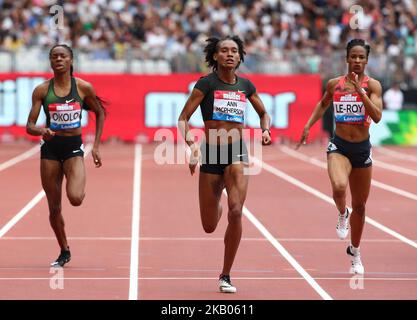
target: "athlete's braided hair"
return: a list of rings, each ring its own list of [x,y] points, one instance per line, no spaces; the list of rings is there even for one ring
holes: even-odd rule
[[[225,36],[227,37],[220,38],[220,39],[216,37],[211,37],[206,40],[207,44],[205,48],[204,49],[205,54],[206,52],[205,60],[207,63],[209,67],[213,68],[213,70],[217,70],[217,61],[214,60],[214,54],[218,51],[219,47],[219,44],[223,41],[227,40],[231,40],[235,42],[237,45],[240,58],[240,60],[237,66],[236,65],[236,69],[238,68],[241,62],[244,62],[244,56],[246,53],[244,49],[244,45],[242,40],[237,36]]]
[[[363,39],[361,39],[355,38],[348,42],[346,49],[347,50],[346,55],[347,58],[351,49],[356,46],[361,46],[366,49],[367,57],[368,59],[370,51],[370,47],[368,44],[367,45]]]
[[[73,51],[71,47],[65,44],[56,44],[50,49],[49,54],[49,58],[51,58],[52,52],[56,47],[62,47],[66,49],[69,53],[72,59],[73,59],[74,56]],[[98,96],[96,96],[96,98],[98,101],[103,110],[105,115],[107,114],[107,111],[105,107],[103,106],[108,104],[108,102],[102,98]],[[83,103],[82,108],[88,111],[91,111],[91,108],[85,103]],[[74,67],[73,69],[73,64],[71,64],[70,69],[70,75],[72,78]]]

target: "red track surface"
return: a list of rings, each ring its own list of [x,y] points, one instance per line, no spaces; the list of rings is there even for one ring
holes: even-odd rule
[[[233,299],[273,300],[288,299],[323,299],[319,294],[247,218],[243,217],[243,237],[232,271],[232,279],[238,290],[238,294],[226,295],[217,292],[217,277],[221,269],[223,257],[223,237],[226,226],[226,202],[223,198],[224,213],[217,230],[211,234],[205,234],[201,225],[198,206],[198,176],[191,177],[186,165],[157,165],[153,159],[154,145],[143,145],[142,150],[140,192],[140,219],[137,299],[185,299],[190,300]],[[46,199],[42,198],[24,217],[13,225],[0,239],[0,299],[128,299],[131,286],[131,252],[133,179],[135,156],[134,145],[102,144],[103,168],[93,168],[91,156],[87,156],[87,195],[82,207],[71,207],[67,199],[63,198],[63,211],[73,259],[63,270],[63,289],[51,288],[57,273],[50,273],[49,263],[58,255],[58,246],[49,224]],[[361,250],[366,273],[363,278],[353,278],[348,272],[350,263],[344,251],[350,240],[337,240],[335,230],[337,213],[333,205],[263,169],[259,175],[251,176],[246,207],[332,299],[417,299],[417,248],[398,239],[367,223],[365,228]],[[0,231],[41,189],[39,171],[39,153],[0,172]],[[409,239],[417,245],[416,200],[373,186],[367,208],[367,216]],[[332,195],[326,170],[285,153],[280,145],[264,147],[263,161],[326,195]],[[417,196],[417,177],[384,169],[375,164],[373,177],[376,181],[404,190]],[[417,171],[417,161],[402,159],[380,152],[374,147],[374,160]],[[31,148],[29,144],[2,144],[0,148],[0,164]],[[324,146],[307,146],[300,150],[302,154],[325,162]],[[417,158],[417,148],[389,148]],[[356,284],[360,288],[352,289],[351,284]]]

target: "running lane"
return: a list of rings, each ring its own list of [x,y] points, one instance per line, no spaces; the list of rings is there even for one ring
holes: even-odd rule
[[[199,299],[203,300],[220,299],[321,299],[317,292],[305,281],[247,219],[243,216],[243,236],[231,274],[233,283],[238,289],[237,294],[222,294],[218,292],[217,279],[222,267],[224,246],[223,242],[227,213],[226,199],[222,197],[223,214],[217,229],[211,234],[206,234],[201,225],[198,203],[198,173],[192,177],[189,172],[187,165],[157,165],[153,159],[153,146],[144,146],[144,157],[142,165],[141,237],[139,263],[139,299]],[[264,206],[247,206],[255,216],[268,209],[275,195],[266,183],[267,174],[251,177],[248,195],[251,204],[258,202],[256,188],[252,184],[255,180],[265,192],[262,196]],[[278,184],[283,187],[284,183]]]
[[[36,206],[0,240],[0,250],[7,259],[2,259],[0,266],[0,299],[128,299],[129,286],[130,246],[134,149],[133,145],[121,145],[103,144],[101,148],[103,167],[98,169],[94,168],[90,154],[86,159],[87,178],[86,197],[81,207],[72,207],[64,195],[63,202],[63,213],[73,259],[62,269],[50,269],[48,264],[58,256],[59,249],[52,230],[49,225],[47,204],[45,198]],[[27,183],[39,184],[37,187],[30,186],[31,192],[40,191],[38,170],[27,168],[23,175],[17,174],[13,177],[27,177]],[[33,165],[39,166],[38,161],[32,161]],[[58,278],[63,277],[63,282]]]
[[[270,226],[272,234],[282,239],[289,250],[311,273],[322,287],[335,299],[415,299],[417,286],[416,249],[367,224],[366,224],[361,248],[366,274],[364,278],[354,277],[348,273],[349,261],[344,251],[350,240],[337,240],[335,229],[337,213],[334,206],[288,182],[282,187],[282,179],[269,172],[268,181],[254,180],[252,195],[246,204],[259,213],[264,224]],[[369,216],[412,239],[416,238],[412,231],[416,229],[415,218],[412,222],[407,219],[412,215],[414,202],[402,199],[397,195],[373,187],[367,211]],[[329,196],[331,192],[326,170],[284,154],[277,148],[264,149],[264,157],[269,165]],[[392,210],[401,206],[402,201],[408,203],[402,207],[405,211],[392,216],[380,212],[382,208]],[[275,197],[261,210],[257,209],[266,192],[274,193]],[[259,190],[266,190],[265,185],[270,189],[263,192]],[[254,199],[259,192],[258,200]]]

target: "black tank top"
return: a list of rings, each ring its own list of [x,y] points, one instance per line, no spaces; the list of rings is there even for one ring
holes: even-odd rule
[[[54,91],[54,81],[53,77],[50,81],[47,94],[43,100],[43,107],[46,117],[46,126],[52,130],[57,131],[79,128],[81,125],[81,120],[83,100],[79,96],[76,84],[75,78],[71,76],[71,89],[69,94],[64,97],[57,96]]]
[[[214,72],[206,76],[200,78],[195,85],[194,88],[198,89],[203,92],[205,96],[200,104],[202,115],[204,121],[211,120],[231,121],[232,122],[244,123],[244,119],[247,102],[247,100],[256,90],[255,86],[247,79],[237,76],[236,77],[236,83],[232,84],[226,83],[221,80],[215,72]]]

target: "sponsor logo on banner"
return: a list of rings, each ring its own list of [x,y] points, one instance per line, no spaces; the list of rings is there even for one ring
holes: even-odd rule
[[[79,74],[80,77],[93,84],[97,93],[110,103],[107,106],[108,114],[103,132],[102,139],[116,138],[125,141],[146,141],[153,140],[155,132],[163,127],[171,130],[177,138],[178,118],[200,74],[142,75],[111,74],[107,75]],[[271,76],[257,75],[250,75],[249,79],[255,84],[258,94],[271,118],[271,132],[273,137],[298,141],[303,128],[321,95],[321,81],[318,75]],[[36,86],[52,76],[48,73],[31,74],[13,73],[2,73],[0,77],[0,135],[10,135],[35,140],[39,138],[27,134],[25,128],[31,105],[32,92]],[[243,125],[251,130],[260,127],[259,116],[246,97],[246,109],[240,108],[241,99],[246,93],[235,91],[222,97],[229,101],[229,106],[218,106],[231,109],[217,109],[240,121],[243,117]],[[83,109],[81,123],[84,135],[95,137],[95,121],[88,121],[88,113]],[[55,121],[68,128],[78,126],[75,115],[61,115]],[[189,120],[190,128],[200,128],[204,126],[201,110],[197,109]],[[313,140],[322,135],[322,126],[318,123],[311,129],[309,138]],[[45,114],[41,111],[36,126],[45,126]],[[75,102],[67,99],[68,104]],[[66,113],[71,110],[59,110]],[[115,83],[121,84],[115,87]]]

